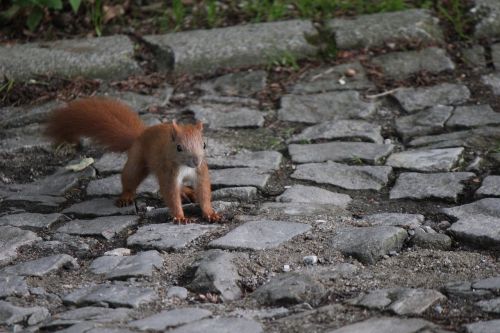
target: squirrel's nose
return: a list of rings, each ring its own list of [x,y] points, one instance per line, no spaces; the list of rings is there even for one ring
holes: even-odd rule
[[[192,158],[191,163],[193,167],[199,167],[201,164],[201,158],[195,156],[193,157]]]

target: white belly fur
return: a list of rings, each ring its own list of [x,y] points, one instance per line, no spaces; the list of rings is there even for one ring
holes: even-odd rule
[[[179,185],[186,185],[193,186],[195,185],[196,177],[196,169],[185,166],[181,166],[179,170],[177,181]]]

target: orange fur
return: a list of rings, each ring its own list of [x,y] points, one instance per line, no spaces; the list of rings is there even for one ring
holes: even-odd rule
[[[54,110],[48,120],[47,133],[56,143],[67,142],[77,142],[81,136],[90,137],[111,151],[127,151],[128,159],[121,174],[122,186],[122,193],[116,204],[122,206],[132,204],[135,196],[136,189],[149,173],[156,174],[160,187],[160,192],[175,221],[181,223],[190,222],[184,215],[181,203],[182,196],[198,200],[204,218],[211,222],[219,221],[220,217],[213,209],[211,203],[211,187],[207,165],[204,159],[204,144],[202,136],[202,124],[198,123],[194,125],[181,125],[176,123],[156,125],[146,128],[137,115],[127,106],[120,102],[109,99],[97,98],[89,98],[71,102],[65,107]],[[193,191],[183,185],[182,180],[183,176],[194,178]]]

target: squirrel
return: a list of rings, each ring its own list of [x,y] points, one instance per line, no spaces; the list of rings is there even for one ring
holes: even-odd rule
[[[210,222],[218,222],[222,218],[212,209],[211,198],[211,186],[207,163],[204,158],[205,144],[202,137],[203,123],[199,123],[186,125],[173,122],[146,127],[137,114],[127,105],[117,100],[103,97],[90,97],[71,101],[62,107],[54,109],[49,115],[45,133],[57,144],[69,143],[78,144],[81,137],[89,137],[109,151],[116,152],[128,152],[128,158],[121,175],[122,193],[115,205],[122,207],[133,203],[137,187],[151,172],[157,177],[161,195],[173,218],[174,223],[186,224],[191,221],[185,217],[181,204],[183,198],[199,202],[203,218]],[[184,185],[184,181],[189,181],[194,185],[194,189]]]

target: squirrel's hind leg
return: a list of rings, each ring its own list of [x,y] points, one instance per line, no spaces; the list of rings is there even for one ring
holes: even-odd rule
[[[129,153],[129,157],[125,165],[121,175],[122,187],[122,193],[116,203],[117,207],[122,207],[127,206],[133,204],[137,187],[139,186],[142,181],[146,178],[149,172],[145,164],[135,158]]]

